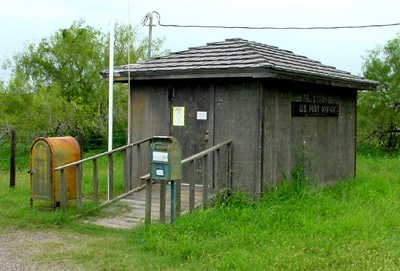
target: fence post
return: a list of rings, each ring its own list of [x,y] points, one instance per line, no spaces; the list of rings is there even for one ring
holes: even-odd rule
[[[76,138],[80,147],[81,158],[82,160],[83,152],[83,148],[84,138],[83,131],[79,130],[78,130]]]
[[[15,129],[11,129],[11,149],[10,156],[11,154],[10,161],[10,188],[15,188],[16,182],[16,131]]]

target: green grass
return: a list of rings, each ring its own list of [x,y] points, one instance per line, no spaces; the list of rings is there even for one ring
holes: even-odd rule
[[[108,157],[106,156],[98,159],[98,167],[99,189],[98,193],[99,195],[99,199],[103,200],[107,199],[108,187],[107,183],[108,177]],[[123,184],[123,176],[122,155],[121,153],[117,153],[113,155],[114,180],[114,192],[115,196],[121,195],[124,189]],[[83,197],[89,200],[93,199],[93,162],[86,162],[83,166],[82,178],[83,180],[82,187],[83,193]],[[93,152],[89,154],[85,154],[85,158],[95,155]]]
[[[298,182],[287,183],[276,189],[272,190],[257,202],[250,201],[240,193],[212,208],[198,211],[178,218],[175,226],[155,224],[130,230],[112,230],[85,224],[79,219],[72,219],[75,211],[71,209],[65,216],[58,210],[50,211],[43,202],[29,209],[29,188],[26,182],[19,180],[15,189],[10,189],[2,177],[0,184],[0,234],[4,235],[13,230],[28,232],[45,232],[57,235],[58,239],[51,242],[38,245],[38,251],[29,258],[38,262],[50,262],[56,260],[72,269],[93,270],[311,270],[400,270],[400,174],[400,159],[358,156],[356,180],[345,181],[334,186],[321,188]]]

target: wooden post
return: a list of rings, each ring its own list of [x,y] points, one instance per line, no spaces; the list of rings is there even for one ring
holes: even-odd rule
[[[204,208],[207,208],[208,206],[208,184],[207,180],[208,174],[208,154],[206,154],[206,155],[202,157],[202,166],[203,170],[202,175],[202,186],[203,190],[202,193]]]
[[[146,181],[146,190],[145,209],[145,222],[146,224],[150,224],[151,222],[151,214],[152,196],[152,180],[149,178],[147,178]]]
[[[232,153],[232,147],[233,149],[232,143],[229,143],[227,147],[228,149],[228,174],[228,188],[231,189],[233,188],[232,181],[232,170],[233,166]]]
[[[166,221],[166,181],[162,180],[160,182],[160,221],[161,223],[165,223]]]
[[[112,200],[114,197],[114,184],[113,167],[113,156],[111,152],[108,156],[108,201]]]
[[[98,193],[99,188],[98,175],[98,166],[97,159],[93,159],[93,186],[94,192],[93,196],[95,201],[97,201],[99,200]]]
[[[124,193],[126,193],[130,191],[131,189],[129,181],[131,180],[129,180],[128,167],[129,169],[128,160],[128,153],[127,149],[125,149],[122,151],[123,161],[123,177],[124,189]]]
[[[194,209],[195,205],[195,183],[196,169],[196,165],[195,160],[191,160],[193,161],[190,161],[192,173],[190,177],[189,184],[189,210],[191,213]]]
[[[173,179],[171,182],[171,187],[170,185],[171,190],[170,205],[170,218],[172,226],[174,226],[175,222],[176,212],[176,207],[175,202],[176,204],[175,191],[175,182]]]
[[[77,166],[76,164],[76,171],[77,185],[76,190],[77,188],[77,207],[79,212],[82,212],[82,201],[83,203],[82,194],[82,164],[78,164]]]
[[[175,200],[176,216],[180,216],[181,212],[181,180],[177,180],[179,181],[175,181],[175,195],[176,193]]]
[[[221,188],[220,171],[220,149],[218,149],[215,151],[214,158],[214,179],[215,189],[215,193],[217,193],[219,192]]]
[[[16,182],[16,131],[15,129],[11,129],[11,143],[10,162],[10,188],[15,188]]]
[[[142,145],[138,144],[136,149],[137,151],[137,155],[136,159],[137,163],[137,176],[141,176],[142,172],[143,172],[142,167],[142,151],[141,146]],[[142,184],[140,178],[137,178],[136,181],[134,180],[131,181],[136,183],[132,184],[132,188],[136,188],[141,186]],[[132,163],[133,165],[133,162]]]
[[[80,147],[80,152],[81,158],[82,160],[83,152],[83,145],[84,139],[83,132],[80,130],[78,130],[77,137],[77,139],[76,137],[78,143]]]
[[[61,206],[63,213],[65,213],[67,208],[67,199],[66,178],[66,174],[65,169],[61,169],[61,173],[60,171],[61,177]]]

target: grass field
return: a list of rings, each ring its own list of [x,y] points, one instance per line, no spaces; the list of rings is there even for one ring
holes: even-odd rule
[[[129,230],[118,230],[101,228],[83,223],[81,219],[72,219],[77,212],[72,208],[64,215],[58,210],[50,211],[46,202],[35,204],[33,209],[29,208],[29,184],[26,173],[19,172],[16,189],[9,189],[7,176],[2,174],[0,185],[0,236],[16,233],[44,234],[52,237],[49,242],[40,242],[30,249],[27,260],[41,264],[66,266],[68,270],[288,270],[400,270],[400,159],[395,157],[389,158],[358,156],[356,180],[345,181],[332,187],[319,188],[300,182],[287,183],[265,195],[259,202],[252,202],[239,193],[227,201],[207,210],[200,210],[177,219],[175,226],[154,224]]]

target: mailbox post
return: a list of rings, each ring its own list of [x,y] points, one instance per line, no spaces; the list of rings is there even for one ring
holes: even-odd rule
[[[146,200],[151,201],[151,182],[154,180],[160,181],[160,221],[164,223],[165,221],[166,183],[171,182],[171,224],[174,224],[175,218],[175,181],[181,180],[182,176],[181,154],[182,152],[180,144],[175,137],[169,136],[156,136],[151,139],[150,146],[150,179],[146,186],[148,190]],[[146,213],[150,214],[146,217],[146,221],[150,223],[151,202],[149,202],[148,206],[150,206]]]

